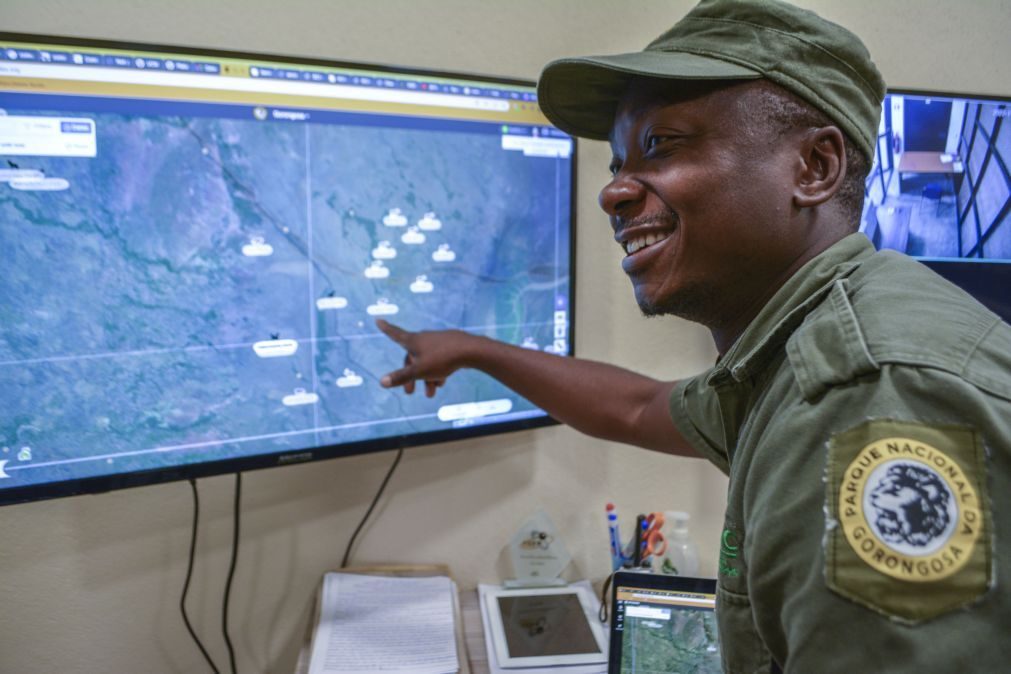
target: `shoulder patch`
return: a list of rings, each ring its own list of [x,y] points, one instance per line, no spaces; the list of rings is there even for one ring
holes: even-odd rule
[[[831,437],[828,448],[826,509],[827,515],[825,569],[827,585],[837,593],[891,617],[910,622],[921,622],[978,599],[990,587],[992,562],[991,527],[987,494],[984,452],[977,433],[969,428],[877,419]]]

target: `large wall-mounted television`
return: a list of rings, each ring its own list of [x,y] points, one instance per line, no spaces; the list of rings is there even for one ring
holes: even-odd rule
[[[572,354],[574,139],[552,127],[539,111],[533,82],[322,60],[0,32],[0,443],[0,503],[11,503],[252,469],[552,424],[546,413],[479,372],[455,375],[434,399],[382,389],[377,379],[400,365],[404,353],[374,327],[380,317],[413,329],[456,328],[564,356]]]
[[[892,90],[885,97],[877,141],[876,158],[866,183],[864,212],[861,228],[879,248],[895,249],[915,257],[966,290],[1007,321],[1011,321],[1011,133],[1007,120],[1011,111],[1011,98],[918,91]]]

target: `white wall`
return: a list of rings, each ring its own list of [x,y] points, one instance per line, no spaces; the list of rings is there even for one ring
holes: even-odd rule
[[[559,56],[637,50],[689,8],[687,0],[514,0],[496,3],[473,0],[212,1],[94,0],[3,0],[0,27],[9,30],[273,52],[534,78],[546,61]],[[626,514],[653,509],[687,509],[694,513],[704,572],[713,573],[726,482],[703,461],[673,458],[589,439],[562,427],[409,450],[357,548],[355,562],[449,562],[464,587],[504,577],[503,547],[522,520],[541,507],[558,523],[575,558],[569,576],[600,579],[609,568],[602,505],[613,498]],[[106,494],[7,507],[0,511],[0,672],[203,672],[201,657],[187,637],[177,610],[184,575],[191,513],[189,485],[175,483]],[[309,600],[321,573],[335,565],[394,455],[385,453],[245,474],[241,555],[233,591],[232,622],[241,672],[290,672],[308,616]],[[1011,32],[1011,1],[987,0],[959,3],[919,0],[805,0],[800,3],[848,26],[863,36],[890,85],[1003,94],[1011,92],[1008,36]],[[606,176],[608,152],[602,144],[582,143],[579,169],[577,334],[579,353],[664,377],[680,377],[702,369],[715,355],[705,331],[677,320],[646,320],[639,317],[595,197]],[[218,663],[226,663],[218,613],[230,546],[231,476],[201,480],[203,518],[190,608]]]

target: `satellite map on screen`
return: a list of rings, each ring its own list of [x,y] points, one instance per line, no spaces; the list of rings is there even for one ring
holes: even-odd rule
[[[376,331],[375,320],[382,317],[411,329],[460,328],[530,348],[568,352],[567,327],[559,331],[558,310],[568,310],[568,162],[504,149],[500,133],[309,123],[293,117],[235,119],[18,109],[6,111],[6,126],[22,124],[27,135],[51,125],[80,136],[66,156],[0,155],[0,240],[5,262],[0,284],[0,407],[0,466],[6,465],[2,487],[257,454],[440,429],[479,419],[541,413],[482,374],[460,373],[434,400],[381,389],[377,378],[401,364],[403,351]]]
[[[717,674],[723,672],[718,643],[716,616],[713,611],[660,609],[651,612],[655,615],[638,617],[632,612],[627,612],[624,619],[621,656],[621,674],[647,674],[676,672],[680,674]]]

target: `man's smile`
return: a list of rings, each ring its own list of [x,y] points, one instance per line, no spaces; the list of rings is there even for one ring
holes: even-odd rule
[[[622,261],[622,267],[625,272],[631,274],[646,265],[670,243],[671,236],[676,231],[677,219],[672,212],[661,215],[655,216],[630,222],[620,229],[615,235],[616,240],[626,253],[626,257]]]
[[[624,242],[624,247],[628,255],[631,255],[642,249],[664,241],[671,234],[657,233],[651,232],[645,234],[639,235],[632,239]]]

